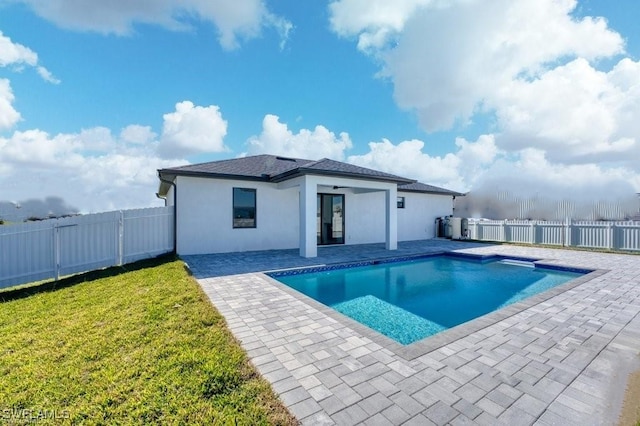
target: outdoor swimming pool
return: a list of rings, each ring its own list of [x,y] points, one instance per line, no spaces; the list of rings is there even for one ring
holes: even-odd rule
[[[304,294],[405,345],[409,344],[484,315],[569,281],[591,271],[551,269],[520,259],[507,259],[496,256],[488,258],[443,254],[402,261],[367,262],[370,264],[344,265],[268,273],[271,277]]]

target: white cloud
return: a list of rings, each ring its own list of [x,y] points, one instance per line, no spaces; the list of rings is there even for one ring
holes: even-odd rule
[[[16,131],[9,137],[0,138],[0,181],[4,200],[45,199],[52,196],[85,212],[141,207],[163,204],[154,197],[158,185],[156,169],[186,164],[187,160],[162,158],[158,153],[160,142],[149,126],[131,125],[121,130],[118,136],[105,127],[84,129],[78,133],[50,135],[40,130]],[[541,149],[526,148],[515,154],[502,151],[497,147],[494,135],[482,135],[475,142],[457,138],[456,151],[442,156],[431,156],[425,152],[425,142],[412,139],[395,144],[387,140],[370,143],[367,154],[348,156],[347,162],[412,178],[428,183],[464,192],[473,187],[475,192],[513,192],[522,198],[541,193],[556,199],[571,198],[581,200],[620,200],[633,194],[633,186],[640,189],[640,173],[625,167],[605,167],[590,163],[568,166],[550,161]],[[326,157],[344,160],[345,151],[351,148],[351,142],[346,132],[338,136],[321,125],[312,130],[304,129],[295,134],[274,115],[264,117],[262,134],[248,141],[250,154],[267,153],[314,159]],[[188,102],[178,103],[176,113],[167,114],[171,123],[176,114],[189,114],[198,108]],[[206,126],[199,128],[207,133]]]
[[[20,0],[30,6],[40,16],[62,27],[83,31],[87,30],[121,35],[130,34],[135,23],[156,24],[172,30],[183,30],[191,27],[189,21],[195,18],[212,22],[218,30],[220,43],[224,49],[238,48],[239,40],[258,37],[263,27],[274,27],[285,41],[291,24],[286,20],[271,13],[262,0],[237,0],[233,1],[219,0],[119,0],[104,2],[85,2],[73,0]]]
[[[45,132],[37,130],[17,131],[9,138],[0,138],[0,161],[18,170],[24,167],[33,167],[41,169],[60,168],[72,168],[77,166],[82,160],[80,153],[84,148],[84,144],[79,135],[61,134],[52,138]]]
[[[396,145],[387,139],[369,143],[369,151],[361,155],[350,155],[345,160],[345,153],[353,146],[348,134],[343,132],[339,136],[322,125],[317,125],[314,130],[302,129],[297,133],[292,132],[285,123],[281,123],[278,116],[266,115],[263,120],[263,129],[260,135],[248,139],[248,151],[242,155],[272,154],[298,158],[313,159],[330,158],[361,166],[375,169],[460,191],[467,191],[474,182],[483,174],[484,170],[505,154],[496,147],[494,135],[483,135],[473,142],[460,138],[455,141],[457,148],[456,152],[440,156],[431,156],[425,152],[425,142],[416,139],[401,142]]]
[[[148,140],[144,143],[139,139],[135,141],[121,137],[114,137],[108,129],[99,127],[83,130],[79,133],[51,135],[37,129],[14,133],[10,137],[0,138],[0,182],[3,200],[46,199],[51,196],[58,197],[71,206],[76,206],[83,212],[93,212],[127,208],[144,207],[163,204],[154,196],[157,189],[156,169],[188,163],[182,159],[162,159],[156,153],[157,141]],[[125,135],[142,134],[143,126],[128,126]]]
[[[458,178],[457,172],[460,162],[459,158],[451,153],[445,155],[433,157],[423,152],[424,142],[419,140],[402,141],[396,145],[384,138],[382,142],[369,142],[369,152],[363,155],[349,156],[348,162],[358,165],[375,169],[406,177],[417,179],[426,183],[441,182],[449,182]]]
[[[270,154],[315,160],[325,158],[340,160],[344,159],[344,151],[352,147],[352,143],[347,133],[341,132],[338,137],[322,125],[317,125],[314,130],[302,129],[295,135],[286,124],[280,122],[278,116],[268,114],[264,117],[261,135],[250,138],[248,142],[248,155],[265,154]]]
[[[573,200],[591,207],[594,200],[617,203],[624,208],[629,201],[633,207],[637,204],[634,187],[640,189],[640,171],[621,166],[604,166],[593,163],[567,165],[549,160],[543,149],[527,148],[508,152],[499,148],[495,134],[485,134],[472,141],[457,137],[455,151],[441,156],[428,155],[425,142],[415,139],[395,144],[386,139],[369,143],[369,151],[361,155],[350,155],[345,160],[349,163],[379,170],[462,192],[498,194],[508,192],[521,199],[542,194],[549,200]],[[352,147],[347,134],[341,134],[340,138],[323,126],[318,126],[312,131],[304,128],[295,134],[273,114],[264,117],[262,134],[249,139],[247,154],[252,155],[266,153],[293,157],[315,159],[326,157],[344,161],[346,151]]]
[[[42,66],[38,66],[37,69],[38,74],[46,81],[53,84],[59,84],[60,80],[53,75],[49,70]]]
[[[590,59],[620,51],[622,40],[618,34],[608,30],[604,19],[587,17],[579,21],[572,18],[571,14],[577,6],[577,0],[524,0],[516,3],[505,0],[497,0],[488,4],[479,0],[402,0],[391,2],[384,0],[335,0],[329,6],[331,27],[339,36],[350,37],[357,36],[359,49],[370,52],[406,42],[405,35],[421,26],[427,45],[438,44],[444,40],[456,42],[455,46],[444,42],[442,51],[461,48],[466,50],[474,46],[483,48],[482,53],[490,53],[493,58],[517,60],[527,56],[537,62],[543,62],[565,54],[576,54]],[[469,37],[470,33],[484,36],[474,40]],[[533,45],[536,49],[526,52],[526,47]],[[550,40],[554,42],[549,45],[543,43]]]
[[[457,202],[457,213],[466,216],[501,218],[529,217],[552,220],[570,217],[577,219],[618,219],[635,214],[638,210],[638,198],[635,192],[640,186],[640,174],[624,167],[604,167],[595,163],[567,165],[549,162],[542,150],[527,148],[519,153],[515,161],[498,160],[486,170],[475,185],[469,196]]]
[[[124,128],[123,128],[120,134],[120,137],[123,141],[134,144],[142,145],[150,143],[156,139],[157,134],[153,132],[150,126],[130,125]]]
[[[150,127],[137,124],[127,125],[117,135],[105,127],[95,127],[84,129],[76,133],[64,133],[53,135],[38,129],[15,131],[9,136],[0,138],[0,185],[3,189],[1,201],[45,200],[51,196],[84,212],[163,205],[155,196],[158,183],[156,172],[160,168],[187,164],[186,155],[191,152],[218,151],[225,148],[222,142],[227,126],[217,106],[201,107],[187,101],[176,104],[176,111],[165,115],[163,131],[160,137]],[[0,100],[3,85],[0,79]]]
[[[383,73],[393,81],[395,98],[400,107],[415,111],[423,127],[428,131],[448,129],[456,123],[465,123],[494,98],[494,94],[514,80],[523,76],[535,76],[544,71],[549,64],[566,57],[584,57],[590,60],[623,52],[623,41],[619,34],[608,30],[604,21],[587,18],[578,21],[569,16],[575,5],[574,1],[536,0],[518,1],[500,0],[488,3],[477,1],[457,1],[449,7],[420,9],[407,21],[395,47],[379,53],[384,62]]]
[[[102,158],[106,155],[118,154],[136,156],[157,156],[156,152],[158,144],[156,140],[150,139],[132,141],[130,137],[133,130],[137,130],[140,136],[147,128],[142,126],[132,125],[124,129],[120,137],[115,137],[108,128],[98,127],[83,129],[78,133],[64,133],[53,136],[44,131],[37,129],[22,131],[15,131],[10,137],[0,138],[0,162],[15,169],[24,167],[29,168],[56,170],[60,168],[75,168],[86,162],[90,158]]]
[[[214,152],[223,152],[229,150],[224,145],[223,140],[227,132],[227,122],[223,118],[218,106],[212,105],[207,107],[195,106],[191,101],[184,101],[176,104],[176,111],[163,116],[164,120],[163,129],[160,141],[159,154],[165,158],[175,158],[197,153]]]
[[[284,50],[284,49],[292,31],[294,30],[294,26],[291,22],[284,18],[270,13],[267,17],[267,21],[270,26],[274,27],[280,36],[280,42],[279,44],[280,50]]]
[[[470,142],[460,138],[456,140],[457,152],[447,154],[443,156],[431,156],[423,151],[425,145],[423,141],[417,140],[403,141],[396,145],[385,139],[381,142],[369,142],[370,151],[363,155],[356,155],[347,157],[350,163],[383,171],[398,175],[415,179],[422,182],[460,191],[467,191],[488,165],[492,164],[499,153],[492,135],[483,135],[475,142]]]
[[[456,152],[440,156],[431,156],[424,152],[424,142],[417,140],[405,141],[396,145],[387,140],[369,144],[371,150],[363,155],[349,157],[348,162],[358,165],[385,171],[461,192],[471,191],[469,197],[458,201],[456,213],[465,216],[504,218],[512,218],[522,214],[538,218],[557,219],[559,205],[569,206],[577,218],[620,217],[638,210],[637,192],[640,187],[640,172],[626,167],[608,167],[592,163],[568,165],[549,161],[544,151],[533,148],[526,148],[515,154],[508,154],[498,149],[493,135],[483,135],[474,142],[458,139]],[[528,210],[523,211],[518,200],[531,200]]]
[[[634,185],[640,186],[640,174],[623,167],[604,167],[593,163],[569,165],[550,162],[543,151],[535,148],[526,148],[519,153],[515,161],[507,161],[501,159],[490,166],[478,181],[478,189],[487,187],[494,192],[505,190],[516,192],[522,197],[526,197],[538,194],[546,196],[587,199],[610,199],[614,200],[620,196],[634,195]]]
[[[400,107],[415,112],[422,128],[429,132],[469,126],[477,117],[492,124],[493,135],[480,137],[475,143],[458,139],[456,152],[434,157],[423,152],[424,144],[420,141],[406,141],[395,145],[388,141],[370,144],[370,152],[361,156],[350,157],[350,161],[460,190],[471,189],[480,177],[487,180],[495,173],[507,180],[511,175],[523,177],[527,188],[542,188],[535,183],[548,178],[548,187],[563,188],[567,181],[580,188],[605,188],[596,179],[627,191],[640,190],[640,101],[640,63],[624,56],[624,39],[608,27],[605,18],[576,17],[577,0],[497,0],[489,2],[477,0],[409,0],[391,3],[380,0],[336,0],[329,5],[332,29],[341,37],[358,37],[358,48],[381,64],[380,75],[393,83],[395,101]]]
[[[30,49],[20,44],[12,42],[10,38],[6,36],[0,30],[0,66],[5,67],[9,65],[24,64],[31,66],[36,66],[38,59],[37,54]]]
[[[621,60],[610,72],[597,71],[585,59],[576,59],[563,66],[559,66],[530,81],[519,79],[507,84],[497,92],[493,101],[503,135],[498,138],[498,143],[503,149],[517,150],[530,145],[545,150],[549,159],[566,162],[603,161],[626,163],[632,161],[638,171],[640,166],[635,159],[640,157],[640,124],[635,117],[640,116],[640,63],[625,59]]]
[[[602,58],[608,58],[624,53],[624,42],[621,36],[608,28],[604,18],[577,18],[572,15],[578,3],[574,0],[498,0],[487,3],[477,0],[457,0],[449,2],[422,0],[409,0],[393,5],[378,1],[340,0],[330,5],[333,29],[340,35],[360,35],[360,43],[386,33],[379,43],[366,44],[367,51],[383,62],[381,74],[391,79],[397,104],[416,113],[423,128],[428,131],[451,129],[456,124],[467,125],[477,114],[495,113],[498,118],[498,133],[506,133],[496,140],[501,148],[516,150],[530,145],[549,150],[549,158],[590,162],[589,155],[614,153],[621,157],[637,151],[639,127],[631,117],[636,116],[640,99],[638,63],[623,58],[610,72],[596,70],[589,62]]]
[[[10,38],[6,36],[0,30],[0,67],[14,66],[18,69],[25,65],[35,67],[39,75],[45,80],[56,85],[61,81],[54,77],[52,73],[44,67],[38,64],[38,55],[30,49],[18,43],[14,43]]]
[[[398,0],[391,2],[387,0],[337,0],[329,4],[331,28],[338,34],[345,37],[358,36],[358,47],[364,51],[384,47],[389,40],[403,29],[407,20],[418,8],[433,4],[434,0]]]
[[[263,27],[273,27],[281,37],[280,47],[283,48],[289,35],[292,25],[289,21],[270,12],[262,0],[243,0],[230,2],[223,0],[212,1],[208,0],[192,0],[187,3],[190,10],[201,18],[213,22],[217,27],[220,33],[219,40],[223,48],[230,49],[238,48],[239,43],[238,39],[250,39],[258,36]],[[185,3],[176,0],[176,9]]]
[[[12,128],[21,118],[20,114],[13,106],[13,102],[15,98],[12,91],[9,80],[5,79],[0,79],[0,130]]]

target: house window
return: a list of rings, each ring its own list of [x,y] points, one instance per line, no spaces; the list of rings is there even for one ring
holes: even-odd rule
[[[397,197],[397,208],[402,209],[406,208],[405,207],[405,197]]]
[[[233,228],[256,228],[256,189],[246,188],[233,188]]]

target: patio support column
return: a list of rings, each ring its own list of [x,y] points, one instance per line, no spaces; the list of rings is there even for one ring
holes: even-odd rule
[[[385,235],[386,239],[386,250],[397,250],[397,187],[394,187],[385,191],[386,217],[386,231]]]
[[[309,176],[304,176],[300,185],[299,207],[300,223],[300,229],[299,234],[300,240],[299,244],[300,256],[308,258],[317,257],[317,184],[313,178]]]

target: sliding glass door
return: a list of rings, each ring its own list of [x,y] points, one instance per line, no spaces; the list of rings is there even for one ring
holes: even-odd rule
[[[317,245],[344,244],[344,195],[340,194],[317,194]]]

